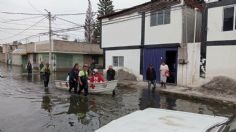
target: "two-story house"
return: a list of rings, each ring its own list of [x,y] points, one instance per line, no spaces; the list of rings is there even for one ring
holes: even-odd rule
[[[214,0],[214,1],[207,3],[203,14],[203,24],[202,28],[203,34],[202,40],[203,44],[201,46],[201,58],[205,61],[203,66],[202,66],[206,74],[202,74],[207,78],[211,78],[215,76],[227,76],[236,79],[236,62],[234,61],[236,57],[236,4],[236,0]]]
[[[200,71],[190,72],[193,69],[199,70],[200,54],[200,43],[195,43],[201,41],[201,24],[202,20],[201,11],[202,7],[197,3],[192,0],[155,0],[117,12],[104,16],[100,17],[102,30],[101,46],[104,50],[105,58],[105,66],[113,65],[116,68],[124,68],[138,76],[141,75],[146,80],[146,70],[149,64],[153,64],[157,72],[157,81],[160,77],[160,64],[164,61],[168,64],[171,72],[171,76],[168,80],[169,83],[173,83],[181,85],[186,85],[192,81],[194,75]],[[196,58],[195,60],[191,59],[188,59],[188,56]],[[195,49],[196,51],[192,53]]]

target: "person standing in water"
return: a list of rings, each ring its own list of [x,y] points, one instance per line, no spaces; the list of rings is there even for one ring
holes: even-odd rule
[[[48,88],[49,81],[51,72],[50,71],[49,64],[47,63],[44,69],[44,87],[47,88]]]
[[[28,74],[32,74],[32,65],[29,59],[27,66],[26,67]]]
[[[146,73],[146,77],[148,82],[148,88],[152,87],[151,86],[152,83],[153,85],[153,89],[157,88],[156,87],[156,72],[152,64],[151,63],[147,69]]]
[[[70,70],[69,77],[69,91],[70,93],[73,88],[74,88],[74,93],[77,93],[78,81],[79,66],[79,65],[80,64],[76,63],[71,71]]]
[[[84,95],[87,96],[88,94],[88,65],[86,64],[84,64],[83,68],[79,73],[79,85],[80,87],[78,93],[79,95],[82,91],[83,89],[84,91]]]

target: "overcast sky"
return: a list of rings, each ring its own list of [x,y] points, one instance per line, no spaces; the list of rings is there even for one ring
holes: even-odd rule
[[[0,12],[34,13],[38,14],[46,14],[46,11],[43,9],[46,9],[54,14],[80,13],[85,13],[87,9],[88,5],[88,0],[0,0]],[[38,16],[16,15],[12,15],[0,13],[0,44],[2,43],[11,42],[15,40],[19,40],[25,38],[29,36],[48,31],[48,20],[42,16]],[[63,19],[71,21],[79,25],[69,23],[59,19],[55,19],[52,24],[54,30],[73,27],[84,24],[85,15],[79,16],[61,16]],[[115,7],[115,9],[121,9],[128,8],[148,1],[150,0],[113,0],[113,4]],[[64,33],[61,35],[68,35],[70,40],[72,40],[76,38],[83,39],[83,30],[79,30],[81,31],[76,31]],[[91,0],[93,11],[97,11],[97,6],[98,0]],[[47,36],[43,37],[35,37],[27,41],[37,41],[47,39]],[[23,30],[28,28],[26,31]],[[35,26],[34,24],[38,22]],[[25,19],[27,20],[20,20]]]

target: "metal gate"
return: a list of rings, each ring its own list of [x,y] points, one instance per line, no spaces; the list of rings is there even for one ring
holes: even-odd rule
[[[171,75],[167,81],[167,82],[172,83],[176,83],[177,79],[177,53],[178,49],[176,48],[146,48],[145,50],[144,48],[144,52],[143,61],[144,61],[143,66],[143,76],[145,81],[146,79],[146,71],[150,63],[151,64],[154,66],[154,67],[156,71],[156,75],[158,83],[160,80],[160,66],[163,61],[165,61],[169,67],[169,68]],[[173,58],[175,59],[170,59]],[[169,60],[166,60],[167,59]]]

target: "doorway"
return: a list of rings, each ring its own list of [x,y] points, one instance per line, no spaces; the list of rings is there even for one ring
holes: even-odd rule
[[[174,84],[176,83],[177,71],[176,73],[177,69],[177,51],[166,51],[166,64],[168,65],[170,74],[170,77],[167,78],[167,82],[170,83],[174,83]]]

